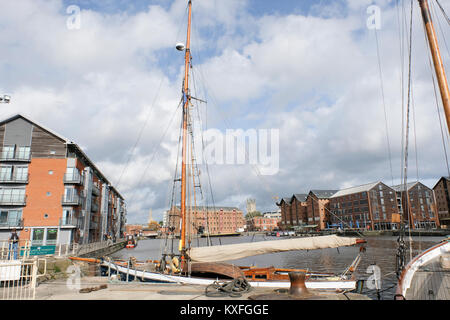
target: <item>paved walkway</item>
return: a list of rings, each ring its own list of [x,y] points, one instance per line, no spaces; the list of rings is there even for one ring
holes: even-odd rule
[[[36,289],[36,300],[247,300],[252,296],[269,296],[275,293],[273,289],[255,288],[239,297],[209,297],[205,296],[205,287],[201,286],[172,284],[162,284],[135,282],[109,282],[107,277],[83,277],[79,286],[75,286],[70,280],[57,280],[41,283]],[[332,300],[369,300],[366,296],[354,294],[346,294],[345,296],[341,294],[329,294],[325,296],[321,295],[321,299]],[[97,288],[106,285],[106,288],[86,293],[79,293],[80,289],[93,288]],[[280,300],[284,298],[284,295],[280,295]]]

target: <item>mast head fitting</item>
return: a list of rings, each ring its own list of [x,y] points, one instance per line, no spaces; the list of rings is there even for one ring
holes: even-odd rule
[[[185,45],[182,43],[177,43],[176,45],[176,49],[179,51],[184,51],[185,49]]]

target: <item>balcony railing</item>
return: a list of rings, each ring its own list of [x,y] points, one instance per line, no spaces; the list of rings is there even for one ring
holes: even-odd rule
[[[26,195],[18,195],[2,194],[4,195],[0,195],[0,205],[19,205],[21,206],[26,205]]]
[[[17,218],[13,219],[8,219],[5,221],[0,221],[0,228],[3,229],[22,228],[23,228],[23,219],[21,218]]]
[[[76,228],[78,224],[78,219],[74,217],[62,217],[64,218],[60,218],[60,224],[59,222],[60,227],[69,227]]]
[[[73,173],[65,173],[64,178],[64,183],[69,184],[83,184],[84,182],[84,177],[77,172]]]
[[[29,174],[13,174],[12,176],[8,175],[0,175],[0,183],[24,183],[22,184],[28,183],[29,179]]]
[[[14,153],[10,152],[1,152],[0,157],[0,161],[22,161],[27,162],[31,161],[31,153],[29,152],[18,152]]]
[[[63,195],[62,198],[62,204],[65,205],[82,205],[82,198],[78,195],[76,194],[68,196],[67,195]]]

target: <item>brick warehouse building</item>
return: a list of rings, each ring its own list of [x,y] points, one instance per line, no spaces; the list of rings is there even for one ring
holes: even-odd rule
[[[306,200],[308,195],[306,194],[295,194],[290,198],[282,198],[280,202],[275,204],[280,207],[281,215],[280,227],[284,228],[283,229],[307,223],[307,204]]]
[[[410,222],[410,227],[413,229],[423,229],[436,228],[440,226],[436,207],[436,203],[433,190],[419,182],[411,182],[406,185],[408,197],[405,197],[405,185],[398,185],[393,187],[397,194],[397,199],[399,206],[399,212],[403,214],[405,220]],[[403,208],[408,208],[408,212]]]
[[[336,190],[312,190],[307,194],[295,194],[290,198],[282,198],[280,202],[275,204],[280,207],[281,213],[281,228],[285,229],[297,226],[305,225],[314,226],[321,230],[326,228],[329,217],[328,213],[329,209],[329,200],[332,195],[338,191]]]
[[[235,233],[239,230],[244,228],[246,222],[242,211],[235,207],[206,207],[198,206],[196,207],[192,207],[192,212],[189,214],[190,220],[187,224],[188,232],[191,234],[196,234],[204,232],[208,232],[213,235],[224,234],[230,234]],[[164,227],[171,226],[175,227],[174,233],[178,235],[180,232],[180,206],[171,208],[173,209],[166,211],[164,219]],[[190,210],[188,206],[187,211]]]
[[[375,230],[389,230],[398,228],[400,219],[395,190],[381,182],[376,182],[363,185],[340,190],[333,195],[330,199],[330,209],[332,213],[330,217],[330,227],[353,228],[361,228]]]
[[[16,115],[0,122],[1,159],[0,157],[0,241],[8,238],[13,227],[17,229],[21,239],[32,240],[32,246],[50,246],[76,243],[83,244],[101,241],[107,233],[114,238],[122,237],[126,220],[126,208],[124,199],[81,149],[75,143],[21,115]]]
[[[311,190],[308,195],[306,200],[308,224],[317,225],[320,230],[325,229],[330,218],[329,214],[330,206],[330,198],[339,190]]]
[[[441,177],[438,181],[433,188],[434,194],[435,194],[436,208],[437,214],[438,212],[439,221],[441,228],[446,228],[446,229],[450,228],[450,197],[449,193],[450,183],[450,179],[447,177]]]
[[[274,218],[262,216],[256,216],[249,219],[247,221],[247,230],[250,231],[272,231],[278,229],[279,218]]]

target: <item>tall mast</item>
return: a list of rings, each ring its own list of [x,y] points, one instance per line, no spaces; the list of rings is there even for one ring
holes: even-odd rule
[[[421,8],[422,15],[423,21],[425,25],[427,37],[429,43],[434,65],[435,70],[438,82],[442,100],[447,123],[447,127],[450,133],[450,92],[449,94],[448,84],[437,40],[435,30],[433,25],[429,8],[427,0],[418,0]]]
[[[179,249],[183,257],[185,252],[186,246],[186,177],[186,164],[187,132],[187,128],[189,108],[190,101],[189,84],[190,53],[190,40],[191,18],[191,12],[192,2],[193,1],[189,0],[188,7],[188,19],[187,36],[185,54],[185,72],[183,94],[184,107],[183,108],[183,130],[182,153],[182,161],[181,184],[181,231]]]

